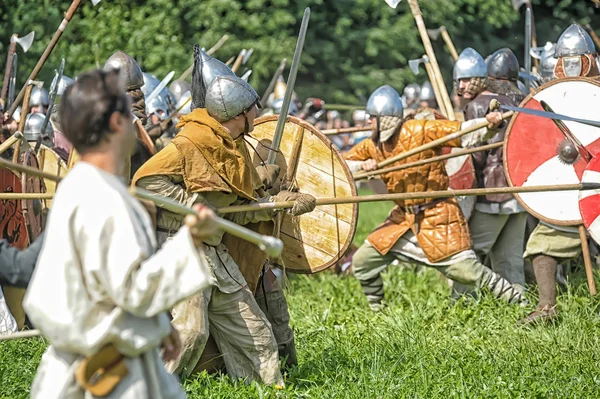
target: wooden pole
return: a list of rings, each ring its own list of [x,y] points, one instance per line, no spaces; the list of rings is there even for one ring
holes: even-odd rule
[[[374,176],[396,171],[424,165],[429,163],[438,162],[457,157],[477,152],[490,150],[503,147],[504,142],[499,142],[478,147],[470,148],[454,152],[447,154],[429,158],[396,166],[377,170],[359,173],[353,176],[356,181]]]
[[[327,129],[321,130],[321,134],[322,133],[329,136],[331,135],[335,135],[347,133],[354,133],[366,131],[371,131],[372,128],[370,124],[365,126],[359,126],[346,128],[332,129]]]
[[[13,40],[11,40],[8,51],[8,55],[7,55],[5,71],[2,88],[1,92],[0,97],[4,102],[5,106],[7,104],[9,83],[11,72],[14,54],[16,53],[16,47],[17,43]],[[13,37],[18,38],[18,34],[14,34]]]
[[[24,99],[21,113],[20,118],[18,125],[18,131],[23,133],[25,124],[29,110],[29,105],[30,101],[31,93],[33,86],[32,82],[28,81],[26,85],[24,86],[25,90],[25,99]],[[18,163],[20,160],[21,145],[23,140],[20,140],[16,142],[14,149],[13,158],[12,157],[13,162]]]
[[[53,193],[0,193],[0,200],[20,200],[37,199],[44,200],[53,198]]]
[[[589,247],[587,239],[587,233],[585,227],[582,225],[578,226],[581,243],[587,280],[590,294],[594,296],[597,294],[595,282],[594,280],[592,262]]]
[[[431,65],[427,56],[424,56],[424,61],[423,63],[425,67],[428,77],[433,89],[436,100],[441,112],[447,117],[449,115],[446,106],[445,102],[443,100],[441,93],[440,88],[434,74],[433,69]]]
[[[440,28],[442,37],[455,63],[458,59],[458,53],[454,44],[445,26],[441,26]]]
[[[600,49],[600,38],[592,28],[589,24],[586,24],[586,29],[587,29],[595,44],[597,49]]]
[[[18,339],[23,339],[27,338],[40,337],[42,333],[38,330],[26,330],[24,331],[20,331],[12,334],[0,335],[0,342]]]
[[[246,54],[247,49],[242,49],[238,55],[231,69],[234,73],[237,73],[237,71],[241,65],[244,57]]]
[[[580,184],[548,185],[517,187],[484,188],[456,190],[448,190],[424,192],[399,193],[348,197],[342,198],[338,197],[324,198],[318,198],[316,201],[317,206],[322,205],[335,205],[371,202],[394,201],[399,201],[423,199],[448,198],[462,196],[476,196],[494,194],[507,194],[537,192],[544,192],[567,191],[590,189],[600,189],[600,184]],[[285,201],[287,202],[265,203],[246,205],[241,205],[219,208],[218,213],[222,214],[257,211],[265,209],[277,210],[290,208],[294,206],[294,201]]]
[[[216,51],[222,47],[224,43],[228,40],[229,37],[226,33],[216,44],[207,51],[206,52],[207,55],[211,55],[215,53]],[[192,65],[187,69],[182,74],[178,79],[179,80],[183,80],[187,79],[188,76],[190,76],[193,70],[193,62]]]
[[[484,127],[488,126],[488,122],[485,121],[463,130],[454,133],[433,141],[420,146],[408,151],[387,159],[379,163],[376,167],[381,168],[390,165],[400,160],[405,159],[426,150],[434,148],[473,132]],[[502,119],[510,118],[514,112],[510,111],[502,114]]]
[[[327,110],[352,111],[357,110],[362,110],[366,109],[364,105],[355,105],[335,104],[329,104],[325,103],[323,107]]]
[[[439,67],[436,56],[430,41],[418,2],[418,0],[407,0],[417,25],[424,47],[433,69],[435,80],[438,84],[445,107],[449,112],[447,116],[451,120],[456,120],[454,113],[451,100],[444,82],[444,80]]]
[[[5,151],[17,142],[23,139],[23,136],[21,132],[17,131],[3,143],[0,146],[0,154],[4,153]]]
[[[52,52],[70,21],[80,5],[82,0],[73,0],[62,21],[51,40],[27,80],[27,82],[34,80]],[[27,85],[25,85],[21,90],[8,111],[8,115],[12,115],[25,96],[25,92]]]

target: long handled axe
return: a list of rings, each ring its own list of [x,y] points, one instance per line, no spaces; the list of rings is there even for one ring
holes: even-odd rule
[[[416,23],[420,35],[427,55],[430,61],[435,79],[438,85],[444,104],[446,104],[447,112],[447,116],[449,120],[456,120],[450,97],[440,70],[436,56],[430,41],[420,8],[417,0],[407,0]]]
[[[243,65],[245,65],[250,57],[253,53],[254,49],[253,48],[249,50],[244,49],[240,52],[234,63],[234,64],[231,69],[235,73],[237,73],[238,69]]]
[[[83,0],[73,0],[62,21],[52,38],[27,80],[27,81],[31,81],[35,79],[46,61],[52,52],[73,16],[81,4]],[[24,98],[26,86],[24,86],[13,103],[8,111],[9,116],[13,114],[17,107]],[[91,0],[95,7],[101,0]]]
[[[441,26],[436,29],[428,29],[427,31],[431,39],[435,41],[440,37],[440,33],[455,63],[458,59],[458,53],[454,44],[445,26]]]
[[[22,48],[24,53],[27,53],[33,42],[35,36],[35,32],[33,31],[27,35],[21,38],[16,33],[11,36],[6,63],[4,78],[0,97],[7,105],[8,95],[8,90],[10,77],[12,73],[13,58],[15,55],[17,48],[17,43]]]
[[[425,55],[418,59],[408,61],[409,67],[414,74],[418,75],[420,71],[419,65],[423,64],[424,65],[430,82],[432,86],[437,103],[439,106],[440,110],[444,115],[448,116],[448,104],[445,103],[442,97],[441,92],[436,80],[428,57]],[[449,107],[453,110],[451,103]]]

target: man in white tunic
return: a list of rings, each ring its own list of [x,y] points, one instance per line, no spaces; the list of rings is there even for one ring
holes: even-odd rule
[[[198,246],[206,236],[215,232],[211,211],[198,206],[198,217],[190,217],[173,238],[158,250],[150,216],[142,204],[130,195],[122,179],[118,175],[134,147],[136,140],[127,97],[117,70],[107,71],[94,71],[81,75],[62,98],[60,110],[65,135],[81,155],[81,160],[58,187],[46,230],[46,237],[38,263],[24,301],[24,307],[34,325],[49,339],[51,344],[41,361],[31,392],[32,398],[186,398],[175,377],[165,371],[163,361],[173,360],[181,349],[176,330],[172,329],[166,311],[179,302],[209,286],[213,282],[203,255],[197,251]]]

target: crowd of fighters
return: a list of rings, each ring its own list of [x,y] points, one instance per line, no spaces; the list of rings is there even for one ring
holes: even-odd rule
[[[257,290],[252,293],[215,223],[213,210],[228,205],[296,201],[290,212],[296,216],[313,211],[317,201],[309,194],[273,187],[279,173],[278,166],[253,166],[245,140],[260,113],[279,111],[284,91],[276,88],[261,110],[261,100],[253,88],[224,64],[195,46],[192,82],[176,81],[148,104],[143,100],[159,83],[155,77],[142,71],[133,58],[120,50],[108,59],[104,69],[83,73],[73,80],[63,76],[59,83],[60,102],[48,111],[48,92],[38,88],[30,95],[31,114],[3,115],[2,129],[8,136],[16,130],[19,118],[26,118],[24,139],[51,147],[67,162],[76,154],[79,160],[58,186],[43,235],[22,252],[0,241],[0,284],[28,288],[23,305],[30,323],[48,338],[51,344],[43,357],[32,388],[32,398],[139,397],[185,398],[179,380],[201,370],[222,371],[233,377],[283,387],[282,368],[298,363],[285,295],[273,271],[265,264]],[[521,322],[545,321],[556,317],[556,279],[559,263],[578,256],[581,248],[578,232],[540,222],[527,230],[528,215],[511,194],[480,196],[468,221],[455,198],[398,201],[387,219],[373,231],[352,257],[352,272],[361,284],[371,309],[377,311],[386,305],[381,273],[396,260],[435,268],[454,282],[454,296],[478,288],[510,303],[525,304],[526,262],[531,262],[539,290],[539,306]],[[486,58],[470,47],[461,53],[454,67],[456,108],[463,107],[464,121],[445,121],[436,110],[431,85],[408,84],[401,95],[390,84],[374,89],[364,109],[354,113],[354,124],[367,126],[367,134],[346,135],[338,143],[352,172],[375,170],[380,161],[485,120],[488,126],[446,144],[455,147],[468,147],[503,141],[506,125],[499,112],[489,110],[490,99],[496,99],[502,104],[517,105],[527,96],[519,86],[519,64],[511,49],[503,48]],[[541,54],[540,83],[572,76],[599,76],[594,42],[579,25],[572,25]],[[381,176],[389,193],[419,192],[448,189],[449,179],[442,161],[388,173]],[[506,187],[502,148],[474,155],[479,187]],[[326,112],[320,99],[292,103],[292,113],[324,129],[345,127],[338,113]],[[141,202],[130,195],[128,185],[143,188],[195,209],[198,215],[185,217]],[[229,219],[240,225],[273,219],[278,212],[267,208],[259,211],[233,214]],[[17,329],[14,319],[2,307],[1,333],[11,333]],[[404,163],[429,158],[439,153],[432,148],[399,162]],[[50,124],[41,132],[45,112],[51,112]],[[175,118],[166,118],[190,99],[188,107],[181,108]]]

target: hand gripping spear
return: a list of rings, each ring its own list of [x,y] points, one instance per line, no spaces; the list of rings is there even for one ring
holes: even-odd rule
[[[81,4],[82,0],[73,0],[62,21],[51,40],[27,80],[27,81],[31,81],[35,79],[55,47],[71,19]],[[23,87],[8,111],[8,115],[12,115],[24,97],[26,86]],[[101,0],[91,0],[95,7]]]

